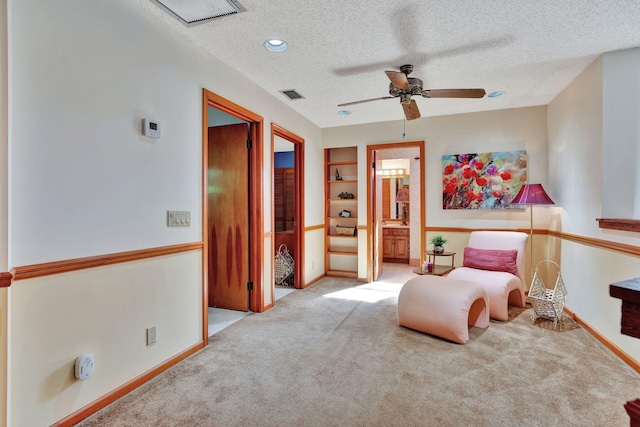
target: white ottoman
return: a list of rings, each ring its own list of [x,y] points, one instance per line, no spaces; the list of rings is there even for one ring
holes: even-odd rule
[[[489,302],[487,293],[481,285],[468,281],[451,279],[444,277],[429,275],[423,275],[411,279],[404,284],[399,294],[398,301],[398,324],[416,330],[462,344],[469,342],[469,333],[468,326],[473,326],[485,328],[489,326]]]

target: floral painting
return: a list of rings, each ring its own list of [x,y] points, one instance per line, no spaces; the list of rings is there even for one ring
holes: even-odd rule
[[[476,153],[443,155],[442,159],[443,173],[443,209],[499,209],[522,208],[518,205],[512,205],[511,202],[527,179],[526,160],[526,151],[519,151]]]

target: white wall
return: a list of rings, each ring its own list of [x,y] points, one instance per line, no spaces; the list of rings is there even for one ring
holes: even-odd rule
[[[629,126],[637,126],[637,119],[612,116],[617,109],[604,113],[609,104],[603,101],[603,81],[608,81],[611,76],[604,76],[606,72],[613,71],[615,76],[620,74],[602,65],[607,62],[609,54],[605,54],[586,70],[548,105],[549,155],[549,174],[553,197],[558,207],[552,208],[551,228],[572,234],[640,246],[640,237],[635,233],[598,228],[596,218],[601,218],[604,204],[601,194],[611,192],[614,188],[602,188],[604,176],[612,171],[604,162],[603,152],[610,150],[603,143],[603,116],[614,122],[622,118],[633,121]],[[561,262],[564,280],[568,290],[566,305],[592,326],[637,360],[640,360],[640,340],[620,334],[621,300],[609,297],[609,284],[640,276],[640,265],[636,257],[564,240],[553,239],[552,246]],[[620,145],[617,149],[624,153],[634,152],[637,142],[627,138],[617,141]],[[626,181],[614,187],[627,189],[631,187]],[[635,69],[635,75],[640,74],[640,69]]]
[[[631,218],[640,219],[640,148],[640,48],[608,53],[603,56],[602,65],[602,107],[602,162],[603,166],[602,187],[602,218]]]
[[[558,207],[551,208],[560,219],[556,223],[556,229],[589,236],[596,236],[601,234],[595,218],[600,218],[602,206],[601,193],[602,175],[602,61],[600,58],[586,70],[548,105],[549,151],[549,178],[554,191],[551,195]]]
[[[7,271],[8,265],[8,179],[9,172],[8,153],[8,139],[9,135],[8,122],[8,64],[6,0],[0,0],[0,272]]]
[[[407,136],[405,140],[401,139],[402,122],[389,122],[322,129],[323,144],[327,147],[358,146],[359,177],[366,177],[366,145],[374,144],[425,140],[425,156],[426,182],[424,186],[426,201],[426,227],[495,228],[528,228],[530,223],[529,211],[442,210],[442,155],[456,153],[522,150],[527,150],[529,182],[542,182],[553,199],[553,189],[547,184],[547,162],[546,107],[531,107],[469,114],[423,118],[407,122]],[[546,208],[536,208],[534,214],[534,227],[547,228],[548,213]],[[359,257],[359,277],[366,277],[366,257]],[[359,179],[359,194],[366,194],[366,179]],[[359,198],[358,212],[366,212],[366,198]],[[359,225],[365,225],[367,216],[359,215]],[[483,102],[491,102],[490,98]]]
[[[0,0],[0,272],[6,272],[8,268],[8,174],[9,167],[8,160],[8,65],[7,38],[7,0]],[[9,291],[6,287],[0,290],[0,426],[5,426],[8,421],[8,389],[7,382],[9,377],[8,366],[8,346],[9,342],[8,329]]]
[[[12,426],[45,426],[88,404],[135,377],[162,363],[170,356],[180,352],[200,341],[202,336],[202,316],[198,309],[202,300],[202,291],[199,285],[201,274],[201,251],[155,258],[22,281],[12,286],[11,363]],[[95,358],[95,369],[93,377],[85,381],[77,381],[73,375],[75,357],[91,351]],[[157,324],[157,343],[146,347],[146,328]]]
[[[10,103],[10,186],[7,198],[0,179],[0,209],[9,200],[9,237],[0,243],[0,254],[7,249],[8,266],[0,271],[31,264],[190,242],[201,241],[201,200],[202,88],[208,89],[264,117],[264,171],[271,171],[270,122],[276,123],[305,139],[307,194],[323,194],[321,130],[287,106],[212,57],[195,49],[182,37],[129,0],[44,2],[36,0],[12,1],[9,18],[11,94]],[[11,425],[49,425],[201,340],[201,252],[191,253],[14,282],[9,300],[11,339],[9,346],[12,406]],[[84,350],[96,353],[96,375],[81,384],[70,378],[72,362]],[[165,224],[168,209],[191,210],[192,227],[169,230]],[[305,201],[306,225],[323,224],[322,197]],[[162,139],[154,140],[141,136],[141,119],[148,116],[162,123]],[[323,244],[307,238],[306,259],[323,272]],[[265,232],[271,232],[271,182],[265,176]],[[265,246],[265,302],[271,302],[268,286],[272,279],[270,246]],[[158,344],[148,349],[144,342],[145,329],[152,324],[158,324]],[[31,354],[49,356],[34,369]],[[0,291],[0,311],[7,300],[6,291]]]

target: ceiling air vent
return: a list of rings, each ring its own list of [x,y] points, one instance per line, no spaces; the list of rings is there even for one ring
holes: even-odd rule
[[[305,98],[294,89],[289,89],[291,90],[283,90],[279,92],[283,93],[286,96],[291,100],[303,99]]]
[[[246,10],[240,3],[235,0],[151,0],[160,6],[182,22],[187,26],[199,24],[215,19],[246,11]]]

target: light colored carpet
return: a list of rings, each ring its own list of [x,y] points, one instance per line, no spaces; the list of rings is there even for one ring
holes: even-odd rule
[[[473,328],[467,345],[455,344],[398,326],[396,316],[397,294],[402,284],[391,281],[365,284],[349,280],[325,278],[311,287],[290,294],[269,311],[245,317],[214,336],[209,346],[82,422],[80,426],[477,426],[628,426],[630,422],[622,404],[638,395],[640,376],[581,328],[569,328],[561,332],[531,324],[530,310],[512,309],[508,322],[492,322],[487,330]]]

